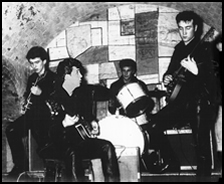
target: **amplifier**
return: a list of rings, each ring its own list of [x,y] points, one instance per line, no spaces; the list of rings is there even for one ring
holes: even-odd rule
[[[29,171],[42,171],[44,170],[44,166],[43,159],[42,160],[36,152],[37,146],[37,145],[36,141],[35,141],[30,132],[30,131],[29,129],[29,134],[28,138],[29,144],[28,142],[29,150],[28,148],[29,164]]]
[[[171,145],[179,160],[181,165],[181,170],[196,170],[197,168],[197,163],[195,149],[195,145],[191,129],[183,129],[181,130],[169,130],[165,131],[166,135],[167,135]],[[212,170],[214,167],[213,146],[212,141],[212,137],[210,133],[211,148],[212,164]]]
[[[123,182],[138,182],[141,180],[140,167],[140,149],[137,147],[117,147],[116,150],[116,152],[118,160],[120,175],[120,181]],[[91,161],[92,163],[93,171],[94,175],[94,179],[93,180],[97,182],[104,182],[104,178],[102,170],[101,163],[100,159],[96,159]]]

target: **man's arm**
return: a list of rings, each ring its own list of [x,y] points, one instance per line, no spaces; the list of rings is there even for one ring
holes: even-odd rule
[[[119,89],[117,89],[115,85],[112,84],[110,90],[110,95],[111,97],[108,102],[108,110],[111,114],[115,114],[115,113],[118,107],[119,108],[121,106],[116,97],[116,95],[119,91]]]

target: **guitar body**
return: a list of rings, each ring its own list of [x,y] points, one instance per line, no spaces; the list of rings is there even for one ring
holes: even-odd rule
[[[66,114],[65,109],[56,99],[54,95],[55,95],[55,92],[53,92],[50,96],[48,100],[45,101],[45,102],[48,107],[50,114],[51,120],[53,121],[57,119],[58,116],[59,118],[61,114]],[[92,137],[91,134],[91,127],[88,122],[85,121],[84,118],[78,115],[76,116],[79,116],[79,121],[72,126],[77,130],[77,131],[80,137],[84,140],[85,140]]]
[[[75,125],[75,127],[77,130],[82,139],[85,140],[89,138],[91,138],[91,134],[88,129],[88,128],[84,126],[80,123],[79,123]]]
[[[23,104],[23,113],[25,113],[30,109],[31,109],[35,102],[34,100],[33,102],[33,98],[35,98],[33,94],[31,92],[30,90],[30,92],[26,100],[26,102],[27,103]],[[35,77],[37,78],[31,82],[32,86],[31,84],[30,89],[32,88],[31,87],[35,86],[39,86],[45,79],[45,77],[47,73],[45,72],[42,76],[38,77],[40,76]]]
[[[183,76],[184,76],[183,73],[181,78],[176,78],[178,79],[174,82],[173,80],[170,84],[170,85],[167,86],[168,91],[166,101],[169,103],[174,101],[178,96],[183,86],[186,81]]]

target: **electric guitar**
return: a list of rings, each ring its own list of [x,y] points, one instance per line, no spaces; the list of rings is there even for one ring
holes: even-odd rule
[[[178,70],[174,72],[172,76],[173,78],[173,79],[167,86],[167,96],[166,101],[169,103],[174,101],[177,97],[182,87],[186,81],[185,77],[184,76],[187,69],[181,66],[180,66]],[[194,48],[189,55],[190,56],[191,56],[197,47],[201,43],[207,39],[212,35],[214,34],[215,27],[211,27],[207,33],[204,36],[197,44]],[[199,64],[196,65],[200,65],[200,62]]]
[[[32,93],[31,90],[27,98],[26,97],[26,102],[27,103],[23,104],[23,113],[26,113],[28,109],[29,110],[33,104],[32,99]],[[42,75],[37,77],[35,81],[32,86],[37,86],[39,82],[40,83],[45,77],[47,72],[46,72]]]
[[[50,96],[45,102],[48,107],[50,112],[50,117],[52,121],[56,120],[56,119],[61,113],[65,114],[65,108],[60,103],[55,100],[53,96],[55,92],[53,92]],[[86,121],[85,120],[82,116],[76,115],[79,117],[79,121],[74,124],[73,127],[76,128],[77,131],[82,139],[85,140],[89,138],[93,138],[94,137],[91,132],[92,130],[92,128],[90,124]]]
[[[74,126],[77,130],[82,139],[85,140],[89,138],[93,138],[93,137],[91,132],[92,128],[89,124],[89,123],[86,122],[83,117],[79,117],[79,121],[77,123],[76,122]]]

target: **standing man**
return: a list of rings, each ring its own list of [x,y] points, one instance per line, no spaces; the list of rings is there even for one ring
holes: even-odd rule
[[[31,132],[39,147],[43,146],[47,140],[47,135],[48,125],[50,120],[50,116],[49,111],[45,103],[45,101],[53,90],[54,86],[55,74],[48,69],[48,54],[43,47],[35,46],[30,49],[27,54],[26,57],[28,61],[34,72],[28,79],[26,90],[24,97],[25,101],[24,106],[24,111],[22,116],[21,116],[13,122],[10,122],[6,129],[6,134],[10,149],[11,149],[12,157],[14,165],[13,169],[8,173],[8,177],[17,177],[21,173],[28,170],[28,159],[27,159],[22,139],[28,135],[28,130],[31,129]]]
[[[211,173],[211,156],[210,131],[214,122],[214,96],[216,87],[214,81],[214,74],[212,68],[211,57],[208,51],[208,44],[204,42],[200,42],[200,39],[202,27],[202,20],[197,14],[192,11],[183,11],[176,16],[176,20],[182,41],[176,45],[172,58],[167,70],[163,76],[164,84],[166,87],[179,85],[180,89],[179,93],[176,93],[176,98],[169,101],[168,105],[166,106],[153,117],[151,123],[148,127],[151,137],[152,144],[155,144],[156,147],[161,150],[161,155],[164,160],[164,163],[160,171],[161,173],[168,172],[179,172],[180,168],[180,164],[172,149],[168,139],[164,134],[165,130],[180,127],[190,122],[196,146],[197,166],[197,181],[206,181],[210,179]],[[176,73],[181,66],[181,72]]]
[[[215,39],[213,42],[213,51],[212,49],[214,67],[216,79],[217,81],[218,91],[217,96],[217,100],[216,100],[218,105],[217,108],[217,116],[214,129],[215,131],[216,145],[215,147],[217,151],[216,155],[217,157],[217,164],[215,164],[215,166],[217,165],[221,170],[222,173],[222,84],[221,71],[222,53],[222,34],[219,34]]]
[[[98,122],[95,116],[92,112],[92,92],[85,81],[85,69],[80,61],[76,59],[68,58],[59,63],[57,70],[56,90],[54,97],[55,101],[62,107],[63,111],[60,111],[57,116],[55,116],[53,125],[50,129],[49,134],[53,142],[53,146],[45,149],[42,154],[45,158],[44,154],[55,156],[56,152],[47,153],[53,149],[50,148],[54,147],[59,151],[66,164],[66,175],[67,181],[84,181],[84,172],[82,168],[82,159],[92,159],[99,158],[101,159],[103,172],[106,182],[112,182],[119,181],[120,177],[118,163],[116,155],[115,148],[112,143],[106,140],[95,138],[99,133],[99,127]],[[87,133],[83,135],[84,131],[80,132],[76,125],[84,126]],[[72,154],[76,156],[73,167]]]

